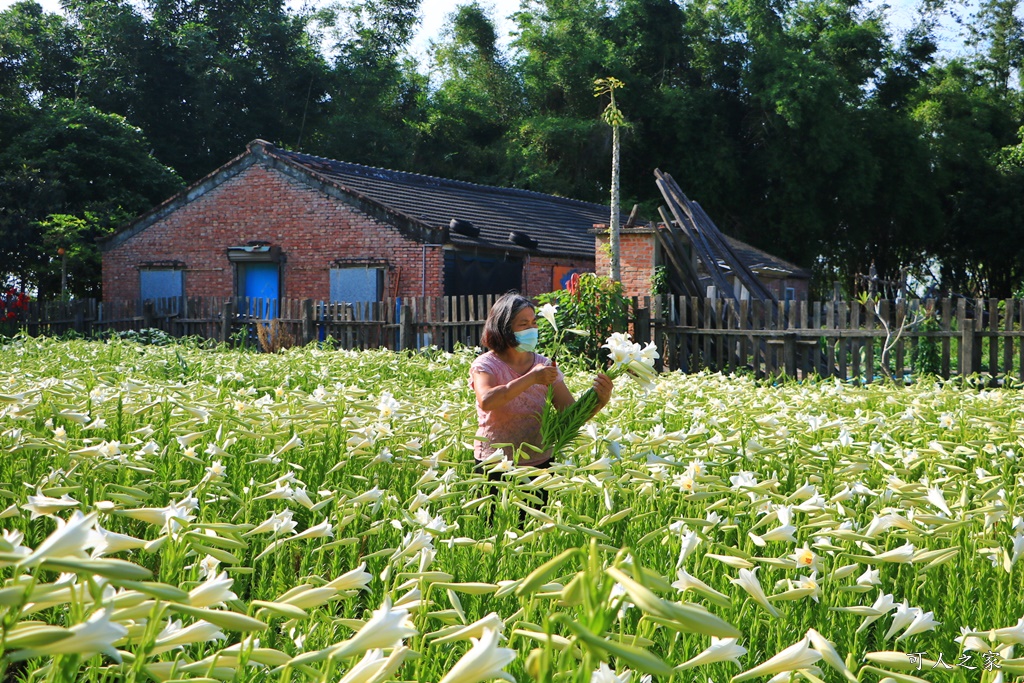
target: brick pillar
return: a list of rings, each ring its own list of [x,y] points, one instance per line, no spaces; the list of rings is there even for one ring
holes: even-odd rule
[[[652,226],[620,228],[620,262],[622,282],[626,296],[648,296],[651,292],[651,279],[659,259],[656,235]],[[595,236],[595,272],[599,275],[610,276],[610,260],[607,248],[609,237],[607,225],[597,224],[592,231]]]

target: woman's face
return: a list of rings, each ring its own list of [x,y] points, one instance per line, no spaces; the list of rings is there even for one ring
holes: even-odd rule
[[[511,325],[511,329],[513,333],[537,327],[537,321],[535,311],[532,307],[524,307],[513,319]]]

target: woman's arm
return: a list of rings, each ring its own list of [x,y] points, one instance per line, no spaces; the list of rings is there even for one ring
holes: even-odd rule
[[[479,370],[474,372],[474,387],[478,406],[485,411],[490,411],[501,408],[516,398],[530,387],[538,384],[548,386],[555,382],[558,376],[557,371],[554,367],[537,364],[526,374],[508,383],[498,383],[493,375],[487,372]],[[567,395],[569,390],[565,389]]]
[[[612,382],[608,376],[600,372],[595,378],[593,388],[598,398],[598,402],[593,413],[589,416],[591,417],[601,410],[609,401],[612,390]],[[575,403],[575,400],[565,385],[563,381],[559,380],[554,384],[553,400],[556,409],[560,411]]]

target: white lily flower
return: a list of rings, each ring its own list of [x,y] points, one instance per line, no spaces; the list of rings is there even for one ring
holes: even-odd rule
[[[279,513],[274,513],[266,520],[254,528],[244,533],[243,536],[249,536],[266,533],[272,533],[276,535],[286,534],[292,532],[297,525],[293,520],[293,513],[289,508]]]
[[[480,639],[472,639],[473,646],[440,681],[440,683],[481,683],[498,678],[514,683],[516,679],[502,669],[516,659],[517,654],[515,650],[498,646],[498,631],[487,628]]]
[[[229,577],[225,571],[215,576],[212,573],[208,574],[208,579],[189,592],[189,605],[196,607],[211,607],[220,606],[230,600],[236,600],[238,596],[230,590],[233,584],[234,579]]]
[[[142,548],[147,545],[148,541],[130,536],[109,531],[96,524],[92,531],[89,545],[93,548],[92,557],[96,558],[128,550]]]
[[[404,639],[420,634],[409,619],[409,611],[401,608],[392,608],[391,598],[386,598],[381,607],[373,611],[371,619],[351,638],[336,645],[330,649],[333,657],[349,657],[373,649],[385,649],[399,646]]]
[[[796,550],[793,554],[793,559],[797,567],[802,569],[807,568],[817,569],[818,565],[818,558],[816,554],[810,550],[807,544],[805,543],[804,547]]]
[[[881,584],[880,577],[880,573],[878,569],[868,568],[865,572],[856,579],[856,584],[859,586],[875,586]]]
[[[69,557],[80,558],[86,558],[85,549],[93,539],[98,513],[94,512],[84,515],[79,511],[75,511],[72,517],[66,522],[57,518],[57,529],[41,543],[37,547],[31,554],[19,563],[21,566],[30,567],[38,564],[49,558]]]
[[[736,638],[720,639],[712,635],[710,647],[694,657],[676,667],[676,671],[682,671],[693,667],[720,662],[730,661],[740,666],[739,658],[748,653],[747,649],[739,645]]]
[[[857,627],[857,632],[861,632],[868,626],[875,621],[894,609],[897,609],[892,594],[885,594],[880,591],[878,596],[873,604],[871,608],[875,613],[865,617],[864,621]]]
[[[350,590],[364,590],[373,576],[365,571],[366,564],[364,561],[356,568],[338,577],[325,585],[334,588],[340,592]]]
[[[12,662],[42,656],[54,656],[64,654],[75,654],[87,657],[100,653],[106,654],[117,662],[121,662],[121,656],[113,646],[114,643],[128,635],[128,630],[122,624],[111,621],[112,609],[107,608],[95,612],[85,621],[69,628],[71,635],[63,639],[47,644],[43,650],[20,650],[11,655]]]
[[[821,654],[824,662],[841,673],[852,683],[857,683],[857,677],[851,672],[831,641],[825,638],[815,629],[812,628],[807,631],[806,636],[810,641],[813,648]]]
[[[1015,626],[996,629],[992,632],[997,641],[1005,645],[1024,644],[1024,617],[1021,617],[1018,621]]]
[[[871,559],[876,562],[881,561],[897,563],[908,563],[912,562],[915,550],[914,545],[908,542],[901,546],[886,552],[880,553]]]
[[[632,672],[626,668],[621,674],[617,674],[603,661],[598,668],[591,673],[590,683],[628,683],[632,677]]]
[[[167,625],[156,638],[151,653],[155,655],[195,643],[208,642],[227,639],[225,635],[219,627],[201,619],[183,628],[181,620],[175,620]]]
[[[293,536],[288,540],[298,540],[300,539],[334,537],[334,532],[333,525],[325,518],[322,522],[314,526],[310,527],[304,531]]]
[[[961,643],[963,647],[964,651],[986,652],[992,649],[991,644],[976,636],[970,635],[975,630],[967,626],[961,626],[960,631],[961,635],[954,639],[954,642]]]
[[[438,638],[433,641],[434,645],[463,640],[478,638],[482,638],[488,629],[495,631],[501,634],[504,629],[504,622],[497,613],[492,612],[484,617],[453,632]]]
[[[945,500],[944,494],[941,488],[937,486],[933,486],[927,489],[927,499],[931,504],[942,512],[948,517],[952,517],[953,515]]]
[[[934,620],[932,611],[925,612],[918,609],[911,623],[904,632],[896,640],[896,642],[917,634],[931,630],[941,623]]]
[[[762,607],[774,617],[780,617],[781,615],[768,601],[756,575],[757,567],[750,569],[739,569],[739,578],[735,579],[730,579],[730,582],[741,587],[745,591]]]
[[[905,599],[902,603],[896,606],[896,611],[893,617],[893,621],[887,633],[883,637],[883,641],[891,637],[897,632],[909,626],[921,612],[920,608],[908,606],[910,605]]]
[[[821,653],[810,648],[810,639],[806,636],[802,640],[786,648],[760,665],[755,667],[732,678],[732,683],[737,683],[741,681],[766,675],[772,675],[809,668],[823,657]]]
[[[390,679],[411,652],[410,648],[403,646],[393,650],[387,658],[383,658],[383,651],[379,649],[369,650],[360,661],[348,671],[339,683],[370,683],[374,681],[385,681]]]
[[[27,496],[27,503],[22,505],[22,508],[30,511],[31,515],[30,519],[35,519],[40,516],[48,516],[60,511],[72,508],[78,507],[80,502],[72,498],[66,493],[59,498],[54,498],[44,495],[37,489],[36,495],[31,495]]]
[[[542,305],[537,312],[542,317],[549,323],[554,330],[558,330],[555,314],[556,316],[557,306],[549,303]]]

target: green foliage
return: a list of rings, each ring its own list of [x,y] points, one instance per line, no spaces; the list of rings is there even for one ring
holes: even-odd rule
[[[100,262],[96,240],[176,191],[182,183],[174,171],[156,161],[149,152],[149,143],[139,130],[117,115],[104,113],[83,102],[60,99],[37,108],[29,107],[6,115],[8,126],[0,129],[0,204],[5,210],[0,213],[0,277],[12,277],[26,287],[36,287],[42,299],[60,294],[61,264],[56,251],[62,247],[67,253],[69,293],[78,296],[96,296],[99,292]]]
[[[622,284],[592,273],[584,273],[578,277],[578,283],[571,289],[565,289],[538,295],[535,299],[542,304],[550,303],[557,306],[556,321],[560,330],[575,329],[585,331],[587,335],[565,334],[562,341],[570,357],[576,357],[593,367],[600,367],[606,354],[601,347],[612,332],[626,330],[630,301],[624,296]],[[554,333],[548,325],[541,325],[540,342],[542,348],[550,348],[554,340]]]
[[[919,376],[929,376],[938,377],[941,372],[940,340],[933,337],[919,337],[918,342],[912,354],[911,363],[915,374]],[[940,329],[940,325],[933,315],[926,318],[918,325],[918,330],[922,332],[932,332]]]
[[[669,294],[669,289],[668,270],[663,264],[655,267],[654,271],[651,277],[651,285],[650,290],[652,295]]]

